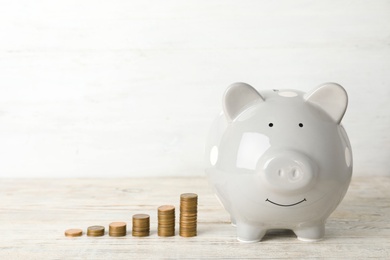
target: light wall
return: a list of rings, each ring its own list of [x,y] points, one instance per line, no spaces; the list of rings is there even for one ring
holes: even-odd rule
[[[353,146],[355,175],[390,175],[390,1],[286,1],[201,1],[197,0],[145,1],[121,0],[102,1],[90,0],[32,0],[0,2],[0,177],[123,177],[203,175],[203,157],[204,143],[210,124],[221,108],[221,98],[226,86],[237,81],[247,82],[259,89],[294,88],[306,91],[324,82],[338,82],[348,90],[350,102],[343,122]]]

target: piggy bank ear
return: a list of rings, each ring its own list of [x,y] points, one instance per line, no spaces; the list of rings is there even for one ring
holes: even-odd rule
[[[348,97],[345,89],[341,86],[335,83],[326,83],[316,88],[309,92],[304,95],[304,99],[308,102],[324,110],[333,120],[335,122],[339,124],[344,116],[348,103]]]
[[[223,111],[226,116],[228,121],[232,121],[244,110],[251,105],[256,102],[264,102],[264,98],[251,86],[249,84],[238,82],[239,83],[234,83],[229,86],[226,91],[223,98]]]

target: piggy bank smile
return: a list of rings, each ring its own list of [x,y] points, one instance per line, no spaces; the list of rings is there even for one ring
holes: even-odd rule
[[[267,198],[266,201],[267,202],[268,202],[274,205],[282,207],[290,207],[295,206],[304,202],[307,201],[306,198],[305,198],[300,201],[290,204],[285,204],[277,203]]]

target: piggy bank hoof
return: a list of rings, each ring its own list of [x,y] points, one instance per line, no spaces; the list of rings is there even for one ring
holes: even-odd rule
[[[294,231],[294,232],[299,240],[307,242],[313,242],[318,241],[323,239],[325,232],[325,227],[324,223],[319,223],[321,224],[316,224],[312,226],[301,227],[295,230]]]
[[[237,227],[236,221],[232,216],[231,218],[231,224],[233,227]]]
[[[260,242],[261,239],[251,240],[247,240],[244,238],[237,237],[237,240],[242,243],[255,243]]]
[[[245,223],[237,223],[237,240],[244,243],[253,243],[258,242],[262,239],[266,232],[266,230],[261,227],[260,227],[249,225]]]
[[[305,242],[315,242],[320,241],[324,238],[318,238],[314,239],[310,238],[297,237],[298,240]]]

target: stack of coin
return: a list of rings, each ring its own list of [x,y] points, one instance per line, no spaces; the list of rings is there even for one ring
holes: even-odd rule
[[[140,237],[149,236],[150,232],[150,216],[146,214],[137,214],[133,215],[133,222],[132,235],[136,237]]]
[[[192,237],[197,235],[197,204],[198,198],[197,194],[191,193],[185,193],[180,195],[180,228],[179,232],[180,236],[185,237]]]
[[[65,231],[65,236],[70,237],[75,237],[82,236],[82,230],[80,229],[69,229]]]
[[[99,236],[103,236],[104,234],[105,229],[104,226],[90,226],[89,228],[88,226],[87,232],[87,236],[97,237]]]
[[[126,223],[124,222],[111,222],[109,226],[109,236],[116,237],[126,236]]]
[[[175,234],[175,207],[171,205],[163,205],[158,208],[158,236],[168,237],[169,236],[174,236]]]

